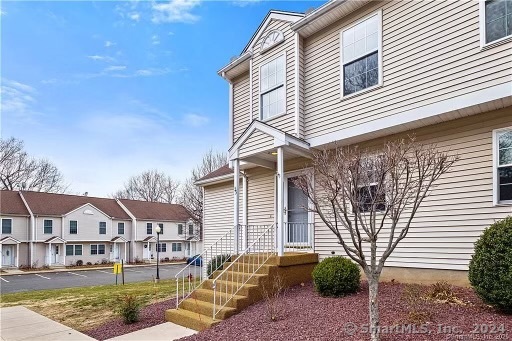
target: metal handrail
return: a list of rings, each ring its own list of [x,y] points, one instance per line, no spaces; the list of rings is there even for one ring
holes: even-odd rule
[[[195,289],[199,287],[208,279],[207,266],[211,259],[221,254],[232,255],[234,247],[235,229],[240,226],[235,226],[229,230],[221,237],[204,250],[202,253],[195,257],[193,261],[187,265],[175,275],[176,285],[176,309],[178,309],[181,302],[182,302],[190,296]],[[198,266],[195,265],[195,259],[201,258],[201,265],[198,271]],[[215,269],[211,269],[211,274],[222,266],[222,262],[218,262]],[[195,279],[199,277],[199,282]],[[180,293],[180,286],[181,288],[181,296]]]
[[[217,315],[226,305],[268,260],[271,256],[276,254],[274,243],[274,238],[275,225],[273,224],[267,227],[244,251],[225,268],[222,271],[213,281],[212,287],[214,292],[213,305],[213,320]],[[217,298],[217,282],[225,276],[228,283],[229,281],[229,276],[231,273],[231,290],[226,284],[223,291],[221,289]],[[249,259],[249,263],[239,262],[241,258],[251,254],[253,257]],[[235,277],[235,271],[228,272],[236,268],[236,280]],[[248,271],[246,274],[246,268]],[[240,279],[240,273],[242,274]]]
[[[308,250],[313,250],[314,228],[314,223],[304,223],[288,222],[284,224],[285,229],[284,230],[285,233],[284,238],[284,251],[291,252],[298,252]]]

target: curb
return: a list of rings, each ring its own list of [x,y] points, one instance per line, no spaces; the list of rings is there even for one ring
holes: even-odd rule
[[[44,273],[67,272],[71,272],[93,270],[109,270],[107,269],[113,270],[113,265],[108,267],[98,267],[76,268],[59,268],[53,269],[32,271],[12,270],[17,272],[11,273],[0,273],[0,277],[4,276],[23,275],[37,274]],[[125,265],[125,268],[148,267],[156,267],[156,263],[154,264],[127,265]],[[160,266],[175,265],[182,265],[187,263],[185,262],[176,262],[172,263],[168,263],[160,264]],[[8,271],[7,269],[2,271]]]

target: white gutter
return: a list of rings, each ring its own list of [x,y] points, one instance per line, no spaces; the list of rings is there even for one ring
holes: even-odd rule
[[[31,231],[29,239],[30,250],[29,255],[29,265],[32,265],[33,261],[34,246],[35,236],[35,219],[34,215],[29,206],[21,191],[18,192],[22,200],[30,215],[30,229]],[[19,260],[19,253],[17,256]]]
[[[222,68],[218,71],[218,74],[222,77],[226,79],[225,74],[228,71],[233,68],[246,61],[252,56],[252,52],[251,51],[247,51],[247,52],[243,54],[236,59],[232,61],[227,65]]]
[[[228,174],[212,178],[199,181],[196,181],[194,184],[198,186],[209,185],[225,182],[228,180],[232,179],[234,175],[233,173],[229,174]]]
[[[329,1],[312,12],[308,14],[302,19],[296,22],[291,25],[291,29],[294,31],[298,31],[302,28],[326,13],[327,12],[344,3],[348,0],[333,0]]]

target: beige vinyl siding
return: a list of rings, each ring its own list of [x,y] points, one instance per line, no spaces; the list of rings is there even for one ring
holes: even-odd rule
[[[16,239],[20,241],[28,241],[29,237],[30,225],[30,221],[29,217],[25,217],[6,215],[0,215],[0,219],[12,219],[11,226],[11,234],[1,234],[0,239],[6,237],[11,237]]]
[[[271,171],[271,170],[259,167],[257,168],[247,170],[248,182],[248,225],[269,225],[275,223],[275,172]]]
[[[475,1],[442,2],[437,1],[371,3],[345,18],[304,40],[305,98],[305,139],[311,138],[342,129],[358,125],[444,100],[512,81],[512,42],[484,50],[480,49],[479,33],[479,4]],[[340,50],[340,32],[356,21],[378,10],[382,8],[383,24],[383,86],[370,92],[347,98],[341,99]]]
[[[242,157],[250,156],[252,154],[257,151],[267,150],[273,148],[274,144],[274,139],[269,135],[258,130],[255,130],[247,140],[243,144],[240,148],[239,154],[241,158]]]
[[[268,119],[267,123],[283,131],[291,134],[295,134],[295,100],[294,96],[295,88],[295,41],[294,32],[291,30],[289,21],[271,20],[261,38],[253,47],[252,80],[253,97],[252,114],[253,119],[261,120],[260,111],[260,67],[286,53],[286,79],[285,83],[286,89],[286,115]],[[284,35],[285,41],[263,53],[260,53],[261,41],[265,38],[267,33],[273,30],[280,30]]]
[[[249,95],[250,97],[249,88],[249,72],[233,80],[233,141],[236,141],[238,138],[244,131],[250,123],[250,108]]]
[[[439,148],[460,154],[460,158],[451,171],[443,176],[430,196],[425,200],[417,214],[408,235],[399,245],[387,262],[386,266],[466,270],[473,251],[473,245],[485,228],[497,220],[512,214],[512,206],[493,206],[492,176],[493,172],[492,151],[492,130],[512,125],[510,107],[500,110],[423,128],[408,132],[414,133],[420,142],[437,144]],[[315,249],[323,258],[329,256],[333,250],[338,254],[342,253],[340,247],[331,231],[316,216],[315,227]],[[384,139],[368,141],[368,146],[384,142]],[[383,237],[390,231],[385,229]],[[381,238],[382,244],[386,240]]]
[[[112,219],[91,205],[86,205],[68,214],[62,218],[63,229],[62,238],[69,242],[76,240],[82,241],[86,240],[103,241],[103,242],[112,240]],[[77,234],[70,234],[70,221],[74,220],[77,221]],[[99,234],[99,222],[106,222],[106,234]],[[94,214],[84,214],[85,210],[90,210]],[[115,226],[116,230],[117,233],[117,226]],[[38,238],[40,237],[38,233]]]
[[[62,217],[52,217],[36,216],[35,219],[35,225],[36,235],[34,239],[36,241],[44,241],[51,238],[55,236],[62,237]],[[44,234],[44,220],[53,220],[52,227],[52,234]],[[69,225],[68,227],[68,233],[69,231]]]
[[[233,181],[229,181],[218,185],[208,186],[204,188],[204,206],[203,210],[204,218],[203,232],[204,240],[204,250],[207,250],[215,241],[224,236],[224,234],[233,228]]]

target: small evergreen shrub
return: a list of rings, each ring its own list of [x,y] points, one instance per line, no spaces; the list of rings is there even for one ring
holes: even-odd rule
[[[312,275],[316,290],[323,296],[329,296],[340,297],[357,291],[360,287],[360,271],[358,266],[349,259],[338,256],[334,257],[330,257],[325,259],[314,268]]]
[[[125,324],[129,324],[137,322],[139,319],[139,315],[142,304],[137,298],[136,296],[132,295],[127,295],[121,300],[116,312],[123,318]]]
[[[83,264],[83,260],[77,260],[76,262],[76,266],[83,266],[84,262]]]
[[[485,230],[479,239],[475,244],[475,252],[469,264],[469,280],[473,288],[483,301],[495,307],[500,310],[508,313],[512,313],[512,215],[504,219],[496,222]]]
[[[207,267],[207,274],[209,278],[216,270],[220,270],[222,266],[225,262],[229,262],[231,258],[231,255],[227,254],[220,254],[222,255],[218,255],[208,262]]]

